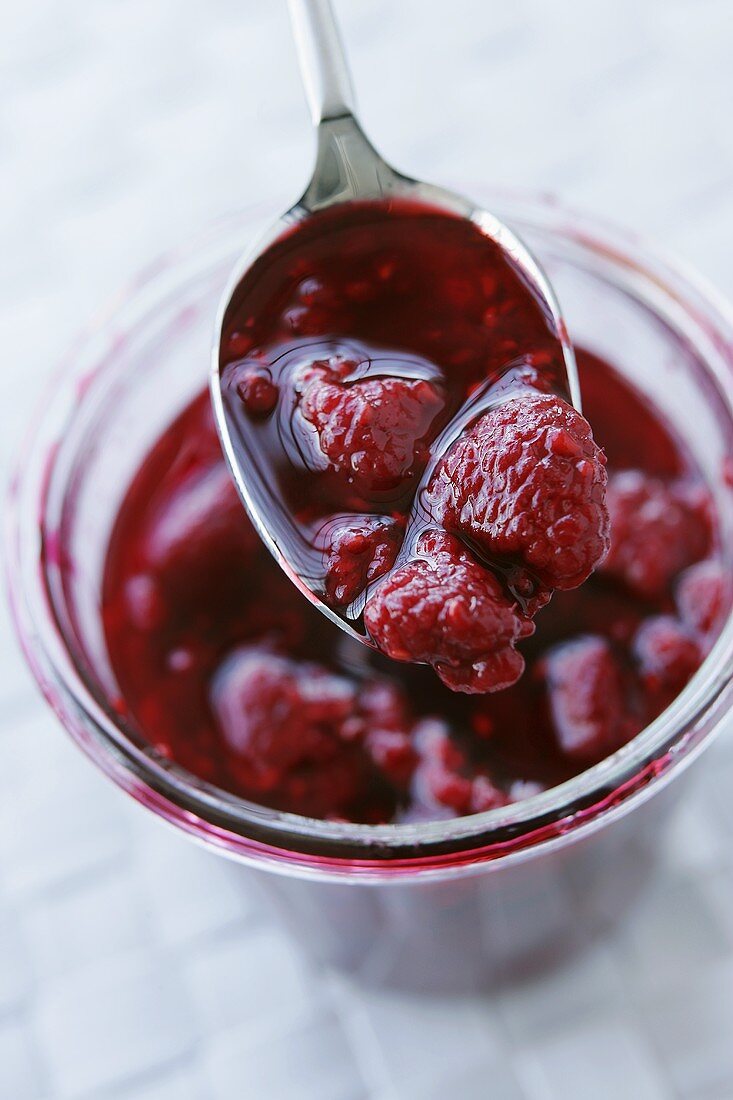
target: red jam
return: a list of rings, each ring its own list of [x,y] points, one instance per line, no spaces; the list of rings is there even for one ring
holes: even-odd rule
[[[197,776],[259,803],[312,816],[370,822],[448,817],[498,807],[565,780],[619,747],[664,709],[702,661],[730,604],[729,582],[716,557],[716,521],[704,484],[679,441],[639,394],[599,358],[578,352],[585,412],[608,458],[612,546],[605,564],[574,591],[558,591],[536,617],[536,632],[517,641],[528,668],[516,685],[495,694],[459,695],[441,683],[429,667],[395,662],[351,639],[313,608],[280,569],[250,526],[224,466],[205,393],[183,412],[153,448],[126,494],[109,545],[103,592],[103,616],[110,656],[123,702],[119,707],[160,753]],[[390,517],[366,510],[367,520],[350,518],[328,551],[344,564],[338,582],[353,592],[389,561]],[[252,381],[266,426],[272,394]]]
[[[502,690],[519,680],[525,665],[517,644],[534,633],[533,614],[547,603],[553,590],[578,587],[609,548],[605,458],[593,440],[589,425],[567,401],[562,348],[551,319],[509,255],[474,224],[429,207],[392,201],[330,209],[291,231],[253,265],[242,284],[224,322],[222,391],[240,466],[251,472],[249,489],[262,491],[255,504],[297,576],[392,659],[431,664],[447,687],[471,694]]]

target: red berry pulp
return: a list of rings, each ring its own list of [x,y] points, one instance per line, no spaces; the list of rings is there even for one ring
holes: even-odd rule
[[[552,318],[511,257],[473,223],[427,206],[394,201],[331,208],[293,229],[257,260],[240,285],[225,321],[222,345],[223,395],[240,467],[251,472],[249,488],[273,538],[302,582],[393,659],[432,664],[443,682],[455,690],[477,693],[504,689],[519,679],[525,664],[516,644],[533,632],[532,617],[556,588],[571,589],[583,582],[608,549],[605,458],[594,443],[588,423],[568,404],[562,346]]]
[[[253,530],[224,467],[207,396],[203,394],[178,417],[150,452],[125,496],[109,543],[103,592],[103,615],[110,658],[119,686],[121,712],[161,754],[199,777],[258,803],[317,817],[372,822],[441,818],[490,809],[564,781],[620,746],[660,712],[704,658],[730,605],[729,581],[716,556],[716,519],[699,474],[680,442],[644,399],[602,360],[580,350],[578,356],[586,415],[607,455],[613,507],[610,557],[580,589],[557,592],[537,617],[535,634],[516,639],[528,669],[514,686],[492,695],[459,695],[442,684],[428,667],[395,662],[351,639],[310,605],[283,573]],[[391,558],[389,548],[375,566],[375,545],[389,544],[394,519],[379,515],[364,523],[349,516],[348,531],[329,545],[343,565],[343,584],[354,589]],[[641,554],[634,565],[617,542],[632,531],[641,549],[657,538],[661,497],[676,502],[664,534],[665,556]],[[499,613],[500,629],[523,634],[515,612]],[[456,538],[442,534],[449,543],[424,549],[427,564]]]

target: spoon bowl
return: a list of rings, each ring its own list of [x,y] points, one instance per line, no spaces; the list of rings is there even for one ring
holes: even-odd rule
[[[580,411],[580,391],[574,354],[553,288],[531,253],[506,224],[459,193],[400,174],[381,157],[365,135],[355,115],[352,90],[345,57],[329,0],[288,0],[304,84],[316,132],[317,148],[313,174],[301,198],[267,229],[238,262],[222,295],[217,317],[210,378],[214,414],[224,453],[240,496],[256,530],[292,581],[317,608],[354,639],[370,645],[369,638],[330,606],[309,580],[306,556],[298,553],[300,537],[288,537],[294,524],[281,502],[275,502],[265,467],[251,450],[243,454],[237,425],[222,391],[222,339],[234,303],[240,303],[242,285],[256,262],[261,263],[268,251],[301,224],[326,210],[346,204],[404,202],[468,221],[499,247],[542,308],[548,328],[560,347],[565,376],[558,389]]]

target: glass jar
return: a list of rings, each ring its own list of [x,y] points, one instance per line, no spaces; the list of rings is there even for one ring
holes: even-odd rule
[[[215,305],[234,260],[270,217],[251,212],[220,220],[205,238],[168,255],[146,273],[85,336],[61,372],[40,412],[12,483],[9,517],[8,569],[12,607],[24,651],[48,700],[73,738],[106,774],[147,808],[208,847],[252,867],[303,945],[321,959],[357,970],[364,979],[421,987],[460,988],[526,968],[573,946],[626,906],[650,869],[662,820],[680,788],[679,778],[726,721],[732,699],[733,617],[692,682],[665,712],[619,752],[564,784],[514,805],[451,821],[373,826],[319,821],[254,805],[199,780],[158,755],[111,706],[118,689],[108,661],[99,613],[101,578],[110,529],[127,486],[149,448],[187,402],[206,384]],[[724,559],[733,568],[733,517],[728,456],[733,455],[733,318],[711,289],[640,242],[546,201],[479,189],[474,198],[512,225],[542,262],[559,295],[573,341],[613,361],[673,421],[708,479],[720,512]]]

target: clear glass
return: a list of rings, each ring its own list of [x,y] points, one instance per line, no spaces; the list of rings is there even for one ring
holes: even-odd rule
[[[353,965],[379,980],[398,975],[403,984],[462,984],[543,950],[557,932],[565,936],[600,889],[605,916],[626,897],[622,881],[636,882],[668,797],[651,799],[679,776],[720,728],[730,710],[733,661],[733,621],[728,621],[716,646],[690,684],[666,712],[621,751],[567,783],[515,805],[452,821],[376,826],[322,822],[257,806],[198,780],[157,755],[108,705],[116,690],[99,621],[99,592],[107,538],[123,493],[149,447],[192,396],[205,386],[217,299],[237,256],[263,228],[264,214],[250,211],[218,222],[206,237],[163,258],[87,333],[64,366],[39,414],[12,484],[8,528],[8,565],[11,602],[22,645],[43,691],[76,742],[110,777],[149,809],[212,848],[274,875],[261,876],[306,944],[322,957]],[[733,319],[711,289],[640,242],[545,201],[473,187],[474,198],[513,226],[539,258],[558,292],[573,340],[607,357],[658,404],[684,437],[710,482],[722,517],[723,552],[733,568],[733,508],[724,475],[725,457],[733,454]],[[73,560],[74,571],[60,570],[61,560]]]

